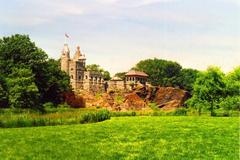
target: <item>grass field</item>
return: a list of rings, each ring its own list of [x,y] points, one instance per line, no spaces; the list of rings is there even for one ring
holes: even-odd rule
[[[239,159],[239,118],[235,117],[190,117],[192,116],[176,117],[171,116],[167,117],[115,117],[103,122],[87,124],[55,126],[22,128],[0,129],[0,159],[81,159],[92,160],[99,159],[103,160],[108,159],[173,159],[223,159],[230,160]]]

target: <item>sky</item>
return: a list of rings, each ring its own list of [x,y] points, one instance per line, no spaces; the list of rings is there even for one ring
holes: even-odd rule
[[[96,63],[113,74],[117,72],[127,71],[139,61],[144,59],[153,58],[157,58],[175,61],[179,63],[185,68],[192,68],[201,70],[205,70],[209,65],[215,65],[220,67],[225,72],[231,71],[234,67],[240,65],[240,0],[0,0],[0,37],[7,36],[14,34],[28,34],[33,41],[48,54],[50,58],[60,58],[63,45],[66,41],[69,45],[72,56],[75,52],[77,44],[81,47],[81,51],[86,55],[87,60],[87,64],[91,64]],[[64,33],[66,33],[71,37],[66,40]]]

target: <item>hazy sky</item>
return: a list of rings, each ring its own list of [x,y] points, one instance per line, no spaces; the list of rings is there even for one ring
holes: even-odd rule
[[[8,36],[16,33],[29,34],[31,39],[52,58],[59,58],[64,42],[64,34],[66,33],[71,37],[68,41],[73,55],[77,45],[81,45],[81,49],[86,55],[88,64],[92,63],[96,63],[113,73],[120,71],[126,71],[134,65],[139,60],[153,57],[176,61],[186,68],[190,67],[202,70],[206,69],[208,65],[218,65],[225,71],[229,71],[235,66],[240,65],[240,0],[0,0],[0,36]]]

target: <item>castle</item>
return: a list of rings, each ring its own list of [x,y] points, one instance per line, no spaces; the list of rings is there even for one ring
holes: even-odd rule
[[[104,81],[103,75],[99,72],[93,71],[88,71],[86,68],[86,59],[85,54],[82,54],[79,45],[77,48],[75,54],[72,59],[70,56],[70,50],[67,44],[64,44],[64,46],[61,55],[61,70],[66,72],[70,77],[70,82],[72,87],[75,92],[81,92],[82,90],[89,91],[99,92],[106,91],[109,89],[129,90],[133,88],[135,86],[140,83],[140,84],[144,85],[146,84],[148,75],[143,72],[135,71],[131,70],[125,75],[125,79],[122,79],[118,77],[114,77],[109,81]]]

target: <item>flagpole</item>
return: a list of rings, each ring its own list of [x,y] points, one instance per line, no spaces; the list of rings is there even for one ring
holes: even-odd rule
[[[64,40],[65,44],[67,44],[67,39],[69,39],[69,36],[66,32],[64,36],[65,37]]]

